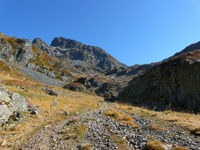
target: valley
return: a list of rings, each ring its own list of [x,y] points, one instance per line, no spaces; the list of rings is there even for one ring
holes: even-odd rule
[[[199,43],[193,44],[182,51],[167,59],[156,63],[141,65],[136,65],[129,67],[119,62],[105,51],[99,47],[86,45],[74,40],[59,37],[54,39],[49,47],[43,40],[38,38],[34,39],[32,43],[28,40],[14,37],[9,37],[0,32],[0,83],[2,87],[0,89],[0,122],[2,125],[0,128],[0,149],[5,150],[69,150],[87,150],[92,149],[113,150],[117,149],[122,150],[196,150],[200,149],[200,121],[199,108],[200,104],[199,97],[199,58]]]

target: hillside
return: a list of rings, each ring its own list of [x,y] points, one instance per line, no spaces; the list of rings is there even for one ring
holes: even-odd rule
[[[0,149],[4,150],[11,149],[34,150],[41,149],[45,150],[50,149],[55,150],[70,149],[72,148],[76,150],[81,149],[133,149],[150,149],[158,147],[162,148],[163,146],[172,147],[174,150],[179,149],[187,150],[187,147],[194,150],[199,148],[199,138],[189,133],[191,132],[198,136],[199,119],[199,115],[179,113],[167,111],[163,112],[157,112],[122,104],[105,102],[102,97],[75,92],[70,91],[62,88],[47,86],[30,79],[24,74],[12,67],[2,64],[3,67],[0,72],[1,82],[9,91],[22,94],[37,110],[37,113],[33,114],[18,112],[22,115],[16,119],[12,117],[7,123],[0,127]],[[45,93],[49,90],[55,91],[58,95],[48,95],[51,93]],[[3,72],[7,68],[11,68],[5,72]],[[46,91],[42,89],[49,89]]]
[[[5,150],[64,150],[68,149],[81,150],[91,150],[95,149],[100,150],[132,150],[199,150],[200,142],[200,115],[174,111],[172,110],[187,111],[195,111],[199,112],[198,89],[199,91],[199,69],[200,50],[195,50],[191,52],[182,54],[157,63],[138,65],[128,67],[119,62],[100,48],[83,44],[77,41],[64,38],[55,38],[49,47],[43,40],[38,38],[34,39],[32,43],[27,39],[22,39],[15,37],[10,37],[0,33],[0,125],[0,149]],[[132,106],[132,104],[136,104],[143,107]],[[155,110],[144,109],[149,107]],[[116,102],[110,102],[104,100],[111,100]]]
[[[200,50],[192,50],[191,45],[187,48],[169,59],[167,59],[160,63],[156,65],[147,71],[137,78],[133,79],[129,85],[119,94],[119,99],[130,99],[134,103],[140,105],[144,105],[157,110],[172,109],[183,111],[193,111],[198,112],[200,111],[199,106],[200,106],[199,95],[199,88],[200,90],[199,83],[200,79],[199,78],[199,70]],[[192,46],[194,49],[194,44]],[[188,49],[190,50],[188,53]]]

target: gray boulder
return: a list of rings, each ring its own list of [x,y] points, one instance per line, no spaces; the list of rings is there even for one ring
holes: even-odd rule
[[[29,103],[24,97],[17,93],[12,93],[10,92],[2,86],[0,86],[0,124],[2,123],[6,123],[9,119],[12,116],[16,114],[16,112],[23,112],[28,111],[28,106],[30,105]]]
[[[0,123],[6,123],[4,122],[8,121],[9,118],[12,114],[12,110],[10,110],[6,104],[2,104],[4,105],[0,105]]]
[[[10,98],[12,99],[11,102],[11,103],[13,107],[14,111],[27,111],[28,109],[28,103],[26,99],[24,97],[17,93],[13,93],[12,97]]]
[[[55,79],[56,76],[55,75],[54,71],[49,71],[48,74],[49,77]]]
[[[49,95],[54,96],[59,96],[59,95],[55,90],[46,88],[41,89],[44,90],[42,91]]]

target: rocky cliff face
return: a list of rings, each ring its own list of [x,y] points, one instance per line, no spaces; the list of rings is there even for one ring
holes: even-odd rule
[[[157,109],[174,108],[183,110],[196,111],[200,111],[200,97],[199,93],[200,89],[200,49],[192,52],[183,54],[178,57],[175,57],[169,60],[155,66],[137,78],[131,81],[130,85],[125,88],[119,95],[120,100],[126,98],[136,103],[148,106],[153,108],[153,107],[157,106]]]
[[[56,57],[62,60],[63,61],[67,62],[67,65],[74,69],[72,70],[79,70],[76,72],[83,72],[87,73],[96,72],[102,72],[108,69],[124,67],[124,68],[127,67],[123,64],[119,62],[114,58],[108,54],[102,49],[98,47],[86,45],[74,40],[66,39],[67,38],[58,37],[60,38],[56,38],[52,41],[51,46],[47,46],[43,41],[39,39],[35,39],[33,42],[34,46],[41,49],[49,54],[54,57]]]
[[[23,66],[24,66],[29,62],[27,61],[33,57],[32,46],[31,42],[29,40],[25,39],[20,39],[11,37],[1,36],[0,37],[0,57],[6,60],[11,62],[15,62]]]
[[[39,38],[34,39],[32,43],[26,39],[21,39],[14,37],[9,37],[1,33],[0,44],[0,57],[10,63],[16,63],[23,66],[29,69],[37,71],[49,77],[54,79],[61,80],[69,84],[74,80],[76,84],[77,76],[85,74],[98,74],[104,76],[105,71],[109,69],[112,70],[116,69],[121,70],[126,68],[126,66],[117,61],[117,60],[105,52],[103,49],[96,47],[83,44],[74,40],[67,39],[63,38],[55,38],[52,42],[51,46],[48,46],[44,41]],[[111,76],[107,77],[110,78]]]

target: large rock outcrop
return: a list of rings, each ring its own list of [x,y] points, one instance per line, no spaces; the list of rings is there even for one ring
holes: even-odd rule
[[[118,99],[127,99],[135,103],[140,105],[144,105],[148,106],[152,108],[157,106],[157,109],[164,109],[168,108],[172,109],[194,111],[200,111],[200,49],[195,51],[183,54],[178,57],[173,58],[156,65],[152,68],[147,71],[142,75],[136,78],[130,82],[130,85],[125,88],[119,95]]]
[[[33,58],[33,56],[32,45],[30,41],[26,39],[21,39],[12,37],[8,37],[4,36],[5,37],[0,36],[0,57],[10,62],[15,62],[23,66],[27,65],[29,59]]]
[[[5,88],[1,85],[0,86],[0,124],[7,122],[8,120],[14,113],[19,112],[24,112],[28,111],[28,107],[32,106],[30,104],[24,97],[17,93],[12,93],[10,92]]]

